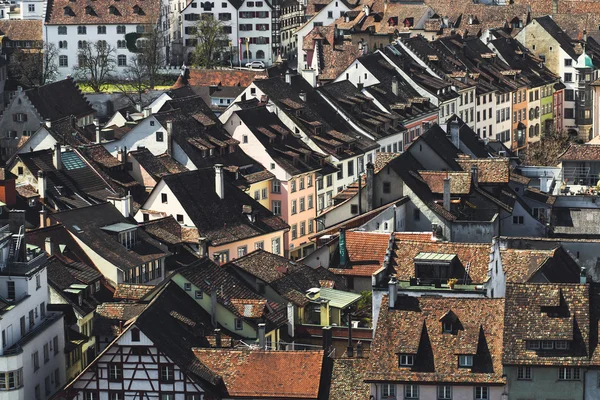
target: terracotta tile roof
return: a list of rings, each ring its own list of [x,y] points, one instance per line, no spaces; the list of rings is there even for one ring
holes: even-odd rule
[[[396,308],[381,307],[378,324],[372,345],[365,380],[372,382],[386,381],[391,382],[458,383],[500,385],[505,383],[503,376],[502,357],[504,311],[504,299],[433,298],[408,296],[399,298]],[[458,354],[474,354],[473,368],[458,368]],[[413,367],[399,367],[399,353],[415,354],[415,363]],[[442,333],[442,321],[448,319],[454,329],[452,333]],[[389,298],[385,295],[381,304],[387,304]]]
[[[232,306],[236,309],[238,314],[247,318],[258,319],[262,317],[265,311],[267,301],[263,299],[236,299],[234,298],[230,300]]]
[[[329,393],[329,400],[346,400],[350,399],[357,400],[368,400],[370,393],[370,384],[364,382],[365,375],[368,364],[368,359],[364,358],[339,358],[333,360],[333,366],[330,390]]]
[[[83,150],[84,154],[98,164],[105,168],[111,168],[123,165],[117,158],[111,155],[108,151],[103,145],[98,144],[96,145],[86,146]]]
[[[127,303],[104,303],[97,306],[94,318],[94,334],[104,336],[116,336],[120,334],[126,322],[140,314],[145,308],[147,304]]]
[[[467,281],[476,284],[483,283],[487,278],[487,274],[489,263],[490,244],[465,243],[409,241],[397,239],[395,244],[394,255],[394,262],[398,280],[407,281],[416,276],[414,259],[420,253],[436,253],[450,255],[456,255],[457,259],[453,267],[452,276],[462,281],[465,276],[466,267],[469,269]]]
[[[25,184],[27,185],[22,185],[16,186],[16,190],[18,195],[22,197],[27,199],[32,198],[39,197],[39,195],[37,192],[37,188],[29,184]]]
[[[191,86],[235,86],[248,87],[256,78],[268,78],[265,72],[238,70],[220,70],[190,69],[189,71],[190,75],[188,81]]]
[[[477,166],[478,170],[478,183],[508,183],[510,178],[509,159],[505,158],[472,159],[458,158],[456,161],[464,171],[470,172],[473,165]]]
[[[559,158],[560,161],[600,161],[600,145],[588,144],[584,144],[580,145],[576,144],[571,144],[569,147]]]
[[[110,24],[153,24],[157,22],[159,15],[160,2],[156,0],[121,0],[117,2],[106,0],[91,1],[49,0],[47,7],[46,24],[59,25],[87,25]]]
[[[141,299],[147,294],[152,291],[155,287],[151,285],[124,284],[119,284],[116,288],[114,294],[115,299],[129,300],[136,301]]]
[[[597,311],[597,297],[590,295],[590,286],[586,284],[507,284],[506,293],[506,304],[504,328],[504,351],[503,360],[505,365],[525,364],[550,366],[555,365],[571,365],[575,366],[598,365],[598,361],[594,351],[596,346],[592,342],[591,334],[596,334],[598,328],[597,315],[592,315],[592,311]],[[529,349],[525,343],[529,340],[563,340],[570,341],[570,348],[564,351],[536,350]]]
[[[0,33],[12,41],[42,41],[43,39],[42,31],[43,21],[39,20],[14,20],[4,20],[0,21]]]
[[[524,176],[517,173],[512,169],[511,168],[510,175],[510,180],[524,185],[528,185],[531,180],[530,178]]]
[[[450,178],[450,190],[452,194],[469,194],[471,190],[471,184],[472,180],[470,170],[469,172],[441,171],[419,171],[419,173],[423,179],[427,184],[432,192],[438,194],[443,194],[443,184],[446,177]]]
[[[369,277],[383,266],[383,263],[390,238],[390,233],[377,233],[354,231],[348,231],[346,234],[346,246],[350,265],[346,268],[330,268],[330,271],[340,275],[348,275]]]
[[[318,399],[324,353],[324,351],[274,351],[252,350],[202,349],[194,349],[194,353],[199,361],[216,374],[222,378],[229,397],[270,398]],[[269,373],[264,369],[268,368]]]

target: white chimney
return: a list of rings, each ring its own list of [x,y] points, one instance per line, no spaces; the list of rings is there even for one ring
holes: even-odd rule
[[[223,168],[223,164],[217,164],[214,166],[215,170],[215,191],[220,198],[220,199],[224,199],[224,183]]]
[[[45,121],[44,122],[46,127],[49,128],[51,127],[51,120],[49,119],[45,119]]]
[[[303,91],[302,90],[299,94],[300,99],[304,102],[306,102],[306,93]]]
[[[173,131],[173,121],[171,120],[167,120],[166,124],[167,136],[167,153],[168,155],[172,155],[172,147],[173,137],[172,139]]]
[[[389,294],[389,308],[395,308],[398,294],[398,286],[396,278],[392,276],[388,284]]]
[[[101,135],[99,119],[97,118],[94,119],[95,131],[96,139],[96,143],[101,143]]]
[[[450,211],[451,207],[451,194],[450,177],[446,177],[443,182],[443,207],[448,211]]]
[[[144,108],[143,111],[143,117],[146,118],[147,118],[151,115],[150,108]]]
[[[53,243],[51,238],[50,237],[46,237],[45,240],[45,252],[49,255],[47,256],[52,256],[53,254]]]
[[[40,213],[40,216],[39,227],[42,228],[46,227],[46,224],[47,212],[46,208],[42,206],[42,208],[39,213]]]
[[[263,323],[259,323],[258,326],[259,346],[261,350],[264,350],[266,345],[266,339],[265,335],[266,331],[266,325]]]
[[[56,170],[60,170],[62,169],[61,146],[59,143],[56,143],[54,152],[53,157],[53,163]]]
[[[396,96],[398,96],[398,81],[396,76],[393,76],[392,79],[391,89],[393,94]]]
[[[38,171],[37,181],[38,185],[38,193],[40,197],[41,200],[44,200],[46,197],[46,191],[47,187],[46,178],[43,171]]]

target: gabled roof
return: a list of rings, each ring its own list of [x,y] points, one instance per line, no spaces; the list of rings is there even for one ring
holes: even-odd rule
[[[189,69],[189,77],[187,80],[190,86],[219,86],[228,87],[233,86],[248,87],[256,78],[266,78],[266,74],[262,71],[244,70],[218,70],[196,69]]]
[[[122,245],[117,236],[106,232],[103,227],[123,222],[128,222],[118,210],[109,202],[96,205],[52,214],[51,218],[61,223],[71,234],[113,265],[122,270],[127,271],[141,265],[167,256],[169,253],[161,247],[159,243],[152,239],[142,229],[137,229],[136,243],[130,250]]]
[[[430,298],[424,297],[399,297],[395,308],[382,307],[379,316],[378,323],[371,349],[365,380],[369,382],[393,382],[503,385],[506,381],[503,376],[502,357],[504,311],[504,299]],[[469,344],[470,349],[467,353],[475,355],[472,368],[459,368],[458,363],[458,356],[465,353],[462,344]],[[450,312],[458,319],[452,321],[453,333],[443,333],[441,319]],[[399,354],[415,354],[414,367],[400,367]],[[388,304],[388,295],[383,295],[382,304]],[[462,340],[465,334],[469,340]]]
[[[471,190],[472,177],[470,172],[444,171],[419,171],[419,173],[428,185],[432,193],[443,194],[444,190],[443,186],[445,178],[450,178],[450,194],[469,194]]]
[[[125,323],[140,314],[145,309],[147,305],[146,303],[114,302],[110,302],[97,305],[95,313],[93,327],[93,331],[94,335],[111,337],[115,337],[122,333]]]
[[[26,90],[25,94],[42,118],[54,121],[67,117],[73,116],[80,118],[95,113],[95,111],[83,95],[76,83],[71,77],[63,80],[47,84],[39,87]]]
[[[576,60],[578,56],[576,53],[573,45],[573,41],[556,23],[550,15],[540,17],[533,19],[556,40],[564,51],[571,57]]]
[[[19,20],[21,19],[12,19],[8,20],[4,20],[0,21],[0,32],[4,38],[13,41],[43,41],[42,33],[43,21],[39,20],[27,19]]]
[[[563,154],[559,156],[559,161],[600,161],[600,145],[592,144],[570,144]]]
[[[340,275],[344,275],[370,277],[378,270],[382,267],[390,239],[390,233],[381,233],[354,231],[346,231],[346,248],[348,256],[349,265],[345,266],[339,265],[339,267],[329,269],[333,272]]]
[[[27,231],[26,236],[26,242],[45,250],[45,238],[51,238],[52,244],[53,254],[61,256],[69,260],[80,262],[89,266],[95,266],[91,259],[76,241],[69,233],[62,224],[54,224],[44,228],[34,229]]]
[[[208,349],[194,349],[194,354],[201,363],[222,379],[229,398],[258,398],[315,399],[319,398],[324,358],[324,351],[274,351],[252,350]],[[265,368],[269,369],[269,373],[265,373]]]
[[[242,190],[225,180],[224,191],[224,199],[220,198],[215,191],[215,171],[211,168],[199,170],[164,176],[163,180],[184,209],[201,235],[210,240],[213,246],[224,244],[282,230],[288,229],[288,225],[279,217],[273,215],[271,211],[267,209]],[[254,216],[254,222],[242,212],[244,206],[249,206]]]
[[[216,290],[217,300],[220,304],[239,318],[244,318],[248,323],[255,324],[263,320],[272,326],[277,327],[285,323],[286,317],[286,306],[267,300],[262,296],[252,290],[239,278],[225,269],[205,257],[192,265],[187,267],[182,268],[176,272],[202,290],[206,295],[210,296],[213,290]],[[246,315],[246,307],[239,307],[244,304],[252,305],[258,303],[262,305],[260,312],[253,312],[252,315]]]
[[[169,154],[165,153],[157,156],[153,155],[147,148],[142,148],[131,152],[128,154],[132,157],[157,181],[162,177],[166,175],[182,172],[186,172],[188,169],[172,158]]]
[[[114,295],[115,299],[131,301],[138,301],[142,299],[150,292],[154,289],[154,286],[149,285],[127,284],[121,283],[115,288]]]
[[[468,172],[472,171],[472,166],[476,166],[478,171],[478,182],[482,184],[501,183],[508,183],[510,179],[510,160],[507,158],[494,158],[476,159],[461,157],[456,160],[456,161],[464,171]]]
[[[294,262],[280,256],[259,249],[240,258],[234,260],[227,264],[228,267],[238,268],[242,271],[249,274],[271,286],[272,289],[287,300],[301,307],[305,305],[309,302],[305,295],[307,290],[321,286],[321,281],[333,281],[338,289],[346,287],[342,279],[338,278],[330,271],[322,267],[313,268],[299,262]]]
[[[586,284],[506,284],[506,304],[504,328],[504,350],[503,361],[505,365],[581,366],[598,365],[597,346],[594,338],[598,331],[598,319],[597,290]],[[570,349],[563,351],[532,350],[525,344],[529,340],[564,340],[570,342]]]
[[[505,274],[507,283],[526,283],[537,274],[540,273],[550,282],[555,283],[578,283],[580,278],[580,268],[577,264],[561,246],[554,249],[548,250],[520,249],[508,249],[500,250],[503,270]]]

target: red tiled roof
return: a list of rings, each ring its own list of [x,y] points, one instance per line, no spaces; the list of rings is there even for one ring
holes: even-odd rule
[[[195,348],[194,352],[199,361],[222,378],[229,397],[268,398],[310,399],[318,399],[324,353],[323,351],[273,351],[251,350],[203,349]]]
[[[213,86],[217,85],[226,86],[236,86],[247,87],[257,78],[267,78],[266,74],[263,72],[244,70],[215,70],[193,69],[188,70],[190,74],[188,81],[191,86]]]
[[[12,41],[43,41],[42,33],[43,21],[39,20],[14,20],[4,20],[0,21],[0,33]]]
[[[470,172],[473,165],[477,166],[478,170],[478,183],[508,183],[510,179],[510,173],[509,158],[503,158],[474,159],[464,158],[460,158],[456,160],[463,170]]]
[[[155,287],[151,285],[122,284],[121,284],[116,287],[114,294],[114,299],[136,300],[140,300],[148,293],[154,289]]]
[[[450,178],[450,190],[452,194],[469,194],[471,190],[471,173],[466,171],[458,171],[460,172],[452,171],[419,171],[419,173],[423,179],[427,184],[432,192],[432,193],[443,194],[443,185],[444,181],[447,177]]]
[[[571,144],[567,150],[559,157],[559,160],[564,161],[600,161],[600,145],[588,144],[576,145],[578,144]]]
[[[107,0],[85,1],[53,0],[48,3],[48,10],[46,20],[47,24],[73,25],[144,24],[155,24],[158,20],[159,15],[160,1],[156,0],[121,0],[117,2]],[[77,32],[72,32],[69,34],[74,34]]]
[[[348,231],[346,234],[346,247],[350,263],[349,268],[330,268],[332,272],[342,275],[371,276],[382,267],[390,237],[390,233],[377,233],[354,231]]]

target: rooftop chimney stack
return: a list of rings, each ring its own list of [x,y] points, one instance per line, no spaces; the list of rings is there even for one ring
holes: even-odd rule
[[[366,166],[366,211],[368,212],[373,210],[374,206],[374,164],[369,162]]]
[[[213,287],[211,291],[211,320],[213,327],[217,327],[216,315],[217,311],[217,288]]]
[[[460,145],[459,124],[457,120],[456,119],[448,123],[448,128],[450,136],[450,138],[452,142],[457,149],[460,149]]]
[[[39,213],[40,215],[39,227],[41,228],[45,228],[46,226],[47,211],[45,207],[43,205],[42,208]]]
[[[45,252],[49,255],[47,256],[52,256],[53,254],[53,242],[51,237],[46,237],[45,240]]]
[[[448,211],[452,210],[451,209],[451,188],[450,184],[451,182],[451,178],[447,176],[444,180],[443,185],[443,207]]]
[[[306,93],[303,91],[302,90],[299,94],[300,99],[304,102],[306,102]]]
[[[348,336],[347,357],[352,359],[353,355],[352,336],[352,312],[351,308],[348,308],[347,312],[348,328]]]
[[[474,185],[474,186],[478,186],[478,169],[477,165],[472,165],[471,168],[472,181]]]
[[[167,120],[166,124],[167,136],[167,153],[170,157],[172,155],[173,131],[173,121],[171,120]]]
[[[392,93],[396,96],[398,96],[398,81],[396,76],[393,76],[392,79],[391,85]]]
[[[287,69],[285,73],[285,83],[289,85],[291,85],[291,73],[289,69]]]
[[[363,345],[361,341],[360,340],[357,344],[356,349],[356,357],[358,358],[362,358],[364,353],[363,352]]]
[[[389,308],[395,308],[396,306],[397,299],[398,293],[398,287],[396,278],[392,276],[388,284],[389,296]]]
[[[40,170],[37,174],[38,192],[39,195],[41,200],[47,199],[46,198],[46,191],[47,187],[46,178],[44,172]]]
[[[582,284],[586,284],[587,282],[587,277],[586,268],[584,267],[581,268],[580,277],[580,283]]]
[[[95,131],[96,139],[96,143],[101,143],[101,135],[99,119],[97,118],[94,119]]]
[[[265,337],[266,331],[266,325],[263,323],[259,323],[258,326],[259,346],[261,350],[265,350],[266,342],[266,335]]]
[[[215,170],[215,190],[220,199],[224,199],[224,181],[223,168],[223,164],[217,164],[214,166]]]
[[[48,117],[47,119],[45,119],[44,123],[47,128],[51,128],[51,121]]]
[[[331,348],[332,344],[332,330],[331,326],[324,326],[322,329],[322,342],[323,348],[325,351],[327,356],[329,354],[327,354]]]
[[[143,116],[144,118],[148,118],[151,114],[151,112],[150,108],[147,107],[143,109]]]
[[[61,147],[60,143],[56,143],[54,152],[53,157],[53,163],[56,170],[61,170],[62,168],[62,160]]]
[[[218,329],[214,329],[215,337],[215,347],[217,348],[221,348],[222,346],[222,340],[221,333],[221,329],[217,328]]]

